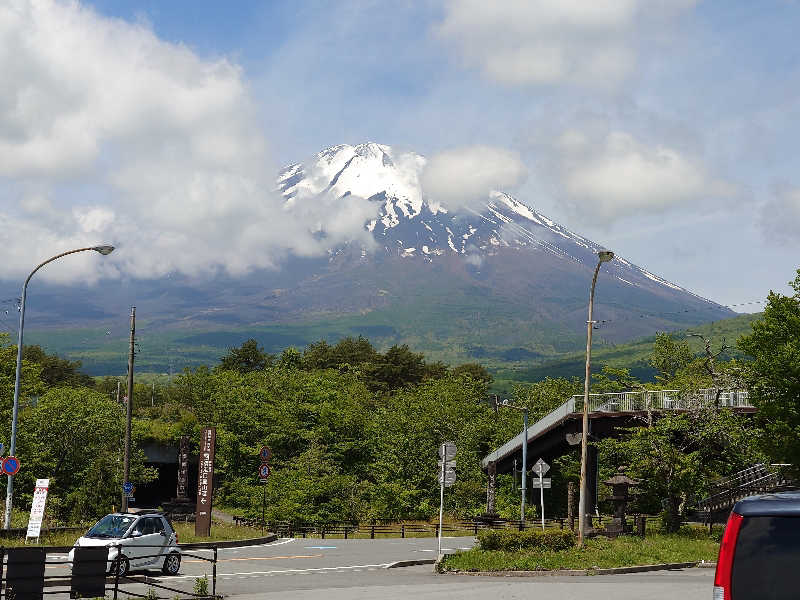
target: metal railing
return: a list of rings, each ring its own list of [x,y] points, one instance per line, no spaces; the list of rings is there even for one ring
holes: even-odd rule
[[[0,600],[24,600],[30,598],[41,598],[46,595],[74,598],[98,597],[119,600],[120,596],[132,598],[153,598],[189,600],[221,600],[216,590],[218,553],[215,545],[210,548],[213,552],[212,557],[181,551],[181,557],[207,562],[211,567],[211,573],[199,574],[198,578],[206,577],[208,589],[203,594],[167,585],[159,577],[132,573],[141,569],[154,568],[153,564],[140,566],[134,564],[125,572],[121,572],[119,558],[108,559],[115,550],[126,550],[129,555],[121,554],[128,559],[137,561],[152,559],[154,564],[163,555],[164,546],[136,546],[113,545],[93,547],[76,547],[72,562],[65,564],[65,560],[47,556],[64,554],[73,549],[68,547],[25,546],[21,547],[0,547]],[[149,552],[148,548],[154,548],[153,554],[145,554],[134,557],[129,554],[132,549]],[[68,568],[70,572],[61,574],[53,570]],[[135,586],[146,586],[146,591]]]
[[[716,402],[718,390],[714,389],[700,389],[689,393],[678,390],[648,390],[632,392],[589,394],[589,412],[641,412],[651,410],[659,411],[670,410],[689,410],[712,405]],[[723,407],[738,408],[752,408],[747,391],[737,390],[719,392],[719,405]],[[572,412],[582,412],[584,401],[583,395],[576,395],[571,398]]]
[[[790,479],[785,472],[785,468],[791,465],[768,465],[759,463],[738,472],[726,478],[718,480],[709,486],[709,496],[701,500],[697,504],[698,510],[708,514],[712,512],[730,509],[737,501],[754,494],[770,492],[783,488],[790,484]]]

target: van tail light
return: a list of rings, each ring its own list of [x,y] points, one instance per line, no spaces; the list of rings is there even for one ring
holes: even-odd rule
[[[731,600],[731,580],[735,549],[740,529],[743,519],[742,515],[737,513],[731,512],[727,522],[723,537],[720,546],[714,582],[713,596],[713,600]]]

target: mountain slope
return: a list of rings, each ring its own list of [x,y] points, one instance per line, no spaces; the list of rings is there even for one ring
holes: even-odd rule
[[[435,359],[458,362],[478,359],[493,364],[524,361],[540,362],[583,347],[588,289],[601,245],[565,228],[505,192],[493,192],[483,204],[455,209],[427,196],[421,184],[425,157],[378,144],[332,146],[305,163],[291,165],[278,174],[277,185],[288,209],[315,206],[323,196],[334,203],[353,195],[365,199],[375,214],[364,223],[364,235],[328,250],[327,256],[316,258],[290,257],[280,271],[261,271],[242,278],[221,277],[199,280],[176,276],[159,280],[130,280],[97,288],[52,286],[37,281],[29,300],[28,321],[33,340],[57,345],[59,351],[97,371],[124,371],[128,306],[137,305],[138,335],[144,350],[137,360],[153,369],[180,368],[216,358],[228,347],[254,336],[271,352],[325,338],[333,340],[345,335],[366,335],[380,347],[403,342]],[[596,319],[604,322],[602,334],[607,342],[614,343],[731,316],[731,311],[644,270],[622,256],[602,266],[596,294]],[[307,223],[323,239],[336,224],[332,213],[330,222]],[[0,297],[12,298],[19,284],[8,283]],[[71,342],[63,326],[85,330]],[[57,336],[45,330],[56,327],[63,332]]]

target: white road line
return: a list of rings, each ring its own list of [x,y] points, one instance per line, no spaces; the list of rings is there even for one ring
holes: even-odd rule
[[[376,568],[385,568],[389,563],[381,564],[357,565],[348,566],[326,567],[317,568],[262,571],[250,572],[228,573],[218,574],[218,577],[239,577],[264,575],[285,574],[316,573],[321,574],[327,572],[343,570],[355,570],[373,567]],[[160,577],[159,580],[188,579],[195,579],[199,575],[185,575],[181,576]]]

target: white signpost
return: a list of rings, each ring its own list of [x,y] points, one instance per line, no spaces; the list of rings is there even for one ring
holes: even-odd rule
[[[444,488],[452,486],[455,482],[456,478],[455,466],[456,462],[454,458],[456,454],[456,447],[454,442],[443,442],[439,448],[439,455],[440,459],[438,463],[439,468],[440,498],[439,526],[438,537],[438,551],[437,556],[441,557],[442,526],[443,518]]]
[[[37,479],[35,488],[28,526],[26,534],[26,538],[39,538],[45,509],[46,501],[49,485],[49,479]]]
[[[540,489],[541,519],[542,530],[544,531],[545,527],[544,504],[544,488],[551,488],[551,478],[545,479],[542,477],[549,471],[550,467],[546,462],[539,458],[534,465],[532,470],[538,475],[538,482],[534,481],[533,486],[534,488],[538,487]]]

